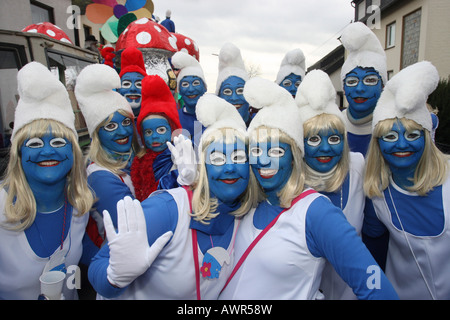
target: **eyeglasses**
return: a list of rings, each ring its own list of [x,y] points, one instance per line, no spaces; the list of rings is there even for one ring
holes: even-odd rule
[[[364,77],[362,81],[364,85],[369,86],[374,86],[378,84],[378,83],[381,79],[379,76],[375,75],[368,75]],[[358,77],[350,76],[344,79],[344,81],[346,86],[350,87],[354,87],[358,85],[360,81],[360,80]]]

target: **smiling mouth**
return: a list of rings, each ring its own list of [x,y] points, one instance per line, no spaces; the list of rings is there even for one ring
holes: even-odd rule
[[[240,109],[243,105],[244,104],[235,104],[233,105],[237,108],[235,109]]]
[[[126,95],[126,98],[133,100],[137,100],[141,98],[141,95]]]
[[[234,179],[223,179],[219,180],[227,184],[232,184],[236,183],[239,179],[240,178],[236,178]]]
[[[129,137],[126,137],[126,138],[115,140],[116,143],[123,145],[127,144],[129,140]]]
[[[45,161],[37,162],[36,164],[41,167],[51,167],[56,166],[60,164],[60,161],[54,160],[49,160]]]
[[[273,177],[273,176],[277,174],[278,170],[274,169],[259,169],[258,171],[261,177],[265,179],[269,179]]]
[[[333,158],[334,157],[326,156],[322,156],[320,157],[316,157],[317,161],[321,162],[322,163],[326,163],[330,162]]]
[[[199,95],[190,95],[186,97],[190,98],[188,99],[194,99]]]
[[[411,156],[413,153],[414,152],[397,152],[393,153],[393,155],[400,158],[407,157]]]
[[[358,97],[357,97],[353,99],[355,103],[364,103],[369,100],[368,98]]]
[[[159,147],[163,144],[157,142],[153,142],[152,145],[152,147]]]

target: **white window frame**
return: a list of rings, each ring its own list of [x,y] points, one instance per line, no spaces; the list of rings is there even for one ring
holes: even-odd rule
[[[388,49],[394,47],[395,47],[396,39],[396,22],[393,22],[386,26],[386,49]]]

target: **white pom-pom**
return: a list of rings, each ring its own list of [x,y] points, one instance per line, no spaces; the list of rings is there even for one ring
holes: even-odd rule
[[[247,81],[244,90],[244,96],[246,100],[251,106],[255,108],[260,109],[264,107],[269,107],[275,105],[280,106],[280,105],[292,103],[292,97],[290,93],[285,89],[277,85],[274,85],[274,82],[262,78],[256,77]]]
[[[199,100],[196,106],[196,113],[197,119],[201,122],[203,126],[208,127],[220,121],[227,119],[234,121],[245,128],[245,124],[242,118],[234,106],[229,103],[225,100],[219,97],[214,94],[204,94]]]
[[[28,102],[37,102],[56,95],[61,95],[60,99],[65,99],[67,93],[63,84],[52,74],[48,70],[45,66],[37,62],[31,62],[21,69],[18,75],[18,92],[21,99]]]
[[[297,93],[296,100],[298,106],[301,107],[307,105],[314,109],[318,111],[326,108],[329,103],[334,103],[336,98],[336,92],[330,79],[328,75],[324,72],[320,70],[314,70],[309,72],[300,85]]]
[[[106,65],[102,64],[93,64],[84,68],[80,73],[77,79],[76,87],[76,91],[80,94],[85,96],[97,93],[106,92],[116,89],[121,87],[121,81],[119,76],[116,71],[112,68]]]
[[[221,50],[219,54],[220,58],[219,65],[219,70],[221,70],[228,67],[234,67],[242,69],[246,69],[242,59],[240,50],[238,47],[231,43],[225,43],[221,49]]]
[[[188,54],[184,52],[179,51],[173,55],[171,61],[173,65],[176,69],[182,69],[186,67],[192,66],[195,67],[199,66],[198,62],[195,58]]]

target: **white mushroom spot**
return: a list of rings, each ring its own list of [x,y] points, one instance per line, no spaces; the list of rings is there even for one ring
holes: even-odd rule
[[[191,45],[191,41],[189,39],[185,39],[184,41],[186,45],[189,45],[187,46]]]
[[[188,50],[185,48],[183,48],[179,51],[187,53],[188,54],[189,54]]]
[[[62,38],[61,40],[60,38],[60,41],[68,43],[71,43],[71,41],[66,38]]]
[[[37,33],[37,29],[31,29],[26,32],[34,33]]]
[[[143,17],[145,18],[142,18],[138,20],[135,21],[135,24],[146,24],[149,20],[150,19]]]
[[[172,36],[168,38],[170,45],[176,50],[178,50],[177,43],[176,45],[177,41],[177,38]]]
[[[139,33],[136,36],[136,40],[139,44],[144,45],[149,44],[152,38],[151,35],[147,32],[144,31]]]
[[[154,28],[159,32],[161,32],[162,31],[160,27],[155,25]]]
[[[54,31],[50,30],[46,30],[46,32],[49,36],[54,37],[56,35]]]

